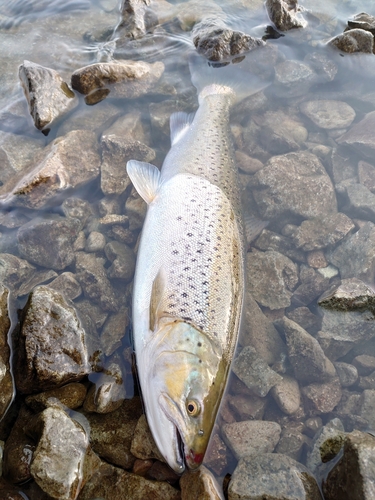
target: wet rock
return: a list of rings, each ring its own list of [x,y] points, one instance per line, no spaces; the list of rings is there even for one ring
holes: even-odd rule
[[[24,428],[33,416],[33,413],[24,405],[22,405],[19,412],[17,419],[13,426],[4,448],[3,469],[3,476],[12,483],[22,483],[31,479],[30,465],[35,447],[35,442],[24,433]]]
[[[12,291],[16,291],[22,286],[24,282],[32,278],[35,272],[35,267],[31,265],[25,260],[18,257],[14,255],[6,253],[0,253],[0,277],[1,283]]]
[[[238,460],[244,457],[252,454],[267,453],[271,453],[276,446],[280,438],[281,428],[276,422],[249,420],[248,421],[236,422],[229,424],[225,424],[222,428],[222,435],[224,440],[230,448]]]
[[[233,371],[241,381],[243,381],[253,394],[261,397],[265,397],[273,386],[282,381],[282,377],[272,370],[262,358],[258,354],[255,349],[249,346],[243,348],[240,353],[234,361],[232,368]]]
[[[228,496],[229,500],[255,500],[261,498],[265,500],[277,499],[290,500],[302,498],[309,500],[321,500],[321,497],[318,486],[314,478],[306,467],[287,456],[275,453],[264,453],[242,458],[239,462],[232,476],[228,491]]]
[[[335,368],[329,359],[325,355],[317,340],[309,334],[301,327],[296,323],[285,317],[277,323],[284,331],[288,352],[289,361],[293,367],[295,376],[301,383],[322,382],[332,379],[336,374]]]
[[[362,12],[362,13],[357,14],[350,19],[347,24],[349,29],[360,29],[368,31],[375,35],[375,17],[366,13]]]
[[[212,474],[205,466],[201,466],[198,471],[185,471],[180,481],[181,493],[181,500],[189,500],[193,498],[204,500],[222,500],[223,496],[221,488]]]
[[[363,376],[364,375],[368,375],[374,371],[375,369],[375,357],[367,355],[360,355],[355,357],[352,361],[353,365],[357,368],[359,374]]]
[[[85,247],[85,251],[89,253],[93,253],[103,251],[106,244],[106,240],[105,236],[101,233],[97,231],[91,231],[86,240]]]
[[[8,305],[9,291],[4,286],[0,284],[0,420],[3,418],[13,399],[13,391],[14,391],[12,375],[10,371],[10,348],[8,344],[8,333],[11,325],[10,316],[8,309]]]
[[[308,452],[306,460],[306,465],[311,472],[320,480],[327,470],[327,468],[324,464],[335,457],[342,447],[345,439],[345,431],[342,422],[337,418],[331,420],[317,432],[313,440],[311,450]]]
[[[306,258],[304,252],[296,249],[291,238],[286,237],[274,232],[270,231],[264,228],[259,236],[253,244],[253,247],[264,251],[269,250],[273,250],[282,254],[283,254],[294,261],[305,262]]]
[[[110,356],[116,349],[120,347],[126,331],[130,321],[129,311],[127,307],[122,307],[118,312],[110,315],[106,321],[103,327],[101,335],[101,342],[104,352],[106,356]]]
[[[288,60],[275,65],[275,84],[274,91],[278,97],[294,97],[308,94],[310,88],[317,82],[318,78],[316,73],[308,64],[295,60]]]
[[[271,390],[271,393],[278,406],[282,412],[288,415],[292,415],[293,413],[297,412],[300,406],[301,398],[298,382],[294,378],[287,375],[282,375],[282,381],[274,386]]]
[[[304,306],[309,304],[313,301],[325,291],[329,288],[330,284],[329,277],[324,276],[312,268],[302,265],[300,269],[300,279],[301,283],[295,290],[292,297],[292,301],[295,306]]]
[[[323,492],[327,500],[331,500],[339,498],[344,500],[355,499],[369,500],[375,496],[375,468],[373,459],[375,448],[375,439],[372,435],[355,430],[351,433],[346,435],[343,450],[343,456],[335,465],[326,478],[323,483]]]
[[[125,282],[129,282],[133,277],[135,269],[135,257],[134,252],[129,246],[120,243],[116,241],[112,241],[106,245],[105,249],[105,253],[109,261],[113,262],[112,263],[108,270],[108,276],[111,278],[115,278],[124,280]]]
[[[367,222],[355,233],[348,237],[331,252],[327,256],[331,263],[340,269],[342,279],[354,277],[370,283],[374,281],[375,275],[375,268],[374,264],[375,256],[375,226],[372,222]]]
[[[56,216],[48,219],[44,219],[40,217],[34,219],[20,228],[17,235],[18,247],[20,254],[32,263],[57,270],[61,270],[73,263],[75,257],[72,246],[74,241],[78,234],[81,225],[77,219],[69,219]]]
[[[134,463],[136,458],[130,451],[132,440],[138,419],[142,413],[142,407],[139,398],[134,398],[131,400],[125,400],[120,408],[108,414],[100,414],[83,412],[89,423],[91,431],[90,434],[90,442],[93,449],[100,457],[108,462],[126,469],[131,469]]]
[[[323,166],[317,157],[307,152],[298,152],[274,157],[269,160],[263,169],[253,175],[254,197],[261,216],[265,220],[292,214],[306,218],[323,217],[328,213],[336,212],[336,201],[333,186]]]
[[[355,228],[355,226],[351,219],[344,214],[340,213],[335,214],[331,214],[322,218],[316,218],[303,221],[299,227],[293,232],[292,238],[295,245],[305,251],[311,251],[321,249],[328,246],[332,246],[343,239],[347,234]]]
[[[304,406],[309,416],[312,416],[331,412],[339,402],[342,395],[341,386],[338,378],[329,382],[321,384],[311,384],[306,386],[301,389],[302,397],[303,395]]]
[[[59,204],[64,193],[70,190],[79,188],[98,177],[100,172],[100,158],[98,140],[93,132],[81,130],[75,130],[53,141],[46,149],[44,155],[31,164],[29,168],[22,171],[1,188],[0,192],[2,201],[8,205],[32,208],[41,208],[49,204]]]
[[[161,61],[150,64],[142,61],[120,60],[115,60],[105,63],[97,63],[87,66],[75,71],[72,75],[71,82],[72,88],[83,94],[89,98],[89,104],[94,104],[105,98],[111,92],[111,97],[130,98],[135,98],[145,94],[153,87],[160,78],[164,71],[164,65]]]
[[[76,252],[76,275],[85,295],[100,306],[105,311],[117,311],[118,307],[118,301],[116,297],[115,292],[107,277],[106,271],[101,260],[94,255],[81,252]]]
[[[333,148],[331,155],[330,161],[327,162],[327,169],[331,177],[337,188],[344,181],[350,182],[350,179],[357,179],[357,166],[352,157],[347,151],[342,150],[342,148]]]
[[[60,293],[45,286],[38,286],[31,294],[23,312],[23,319],[18,342],[18,349],[16,354],[15,373],[17,389],[22,392],[27,394],[60,386],[68,382],[79,380],[91,371],[90,366],[85,334],[75,310]]]
[[[102,414],[109,413],[119,408],[122,404],[126,395],[122,372],[120,366],[116,363],[112,362],[102,373],[100,373],[94,384],[89,390],[84,405],[84,410],[88,412],[94,412]]]
[[[234,56],[251,51],[264,45],[264,41],[238,31],[234,31],[227,26],[216,17],[212,18],[206,17],[199,23],[195,24],[192,33],[193,42],[196,48],[198,53],[204,56],[209,60],[214,62],[230,60]]]
[[[281,110],[275,111],[268,111],[259,117],[254,118],[256,124],[261,127],[259,136],[262,146],[271,153],[276,154],[287,153],[291,151],[299,150],[308,137],[308,132],[301,122],[294,117],[289,115]]]
[[[346,187],[346,191],[348,199],[348,205],[347,210],[355,216],[362,219],[368,220],[375,221],[375,195],[363,185],[358,183],[354,183]]]
[[[347,132],[337,139],[338,143],[354,147],[366,156],[372,159],[375,151],[375,135],[374,131],[375,117],[375,111],[369,113],[360,121],[350,128],[348,132]]]
[[[73,300],[80,296],[82,292],[82,288],[76,279],[74,273],[69,272],[62,273],[49,283],[49,287],[61,293],[64,297],[68,299]]]
[[[363,390],[370,390],[375,389],[375,371],[368,375],[359,377],[358,385],[358,389],[359,388]]]
[[[213,471],[219,476],[223,471],[227,470],[228,465],[231,459],[233,459],[231,454],[217,432],[214,432],[211,436],[205,456],[204,461],[205,465]]]
[[[308,440],[294,425],[290,425],[283,428],[280,439],[275,451],[277,453],[285,455],[297,461],[301,458],[303,450],[307,445]]]
[[[287,257],[277,252],[273,251],[260,252],[254,250],[248,255],[247,264],[247,275],[249,291],[258,303],[273,310],[288,307],[291,302],[292,291],[298,283],[298,275],[297,266]]]
[[[327,82],[333,81],[337,73],[338,69],[337,65],[329,56],[324,53],[320,52],[312,52],[307,54],[304,59],[310,67],[312,67],[322,81]]]
[[[234,412],[236,416],[239,421],[248,420],[261,420],[265,411],[266,399],[251,395],[244,395],[238,394],[233,396],[229,396],[228,399],[229,408]]]
[[[323,425],[322,420],[320,417],[311,417],[305,421],[304,430],[305,433],[310,437],[314,437],[316,433],[320,430]]]
[[[54,498],[68,500],[76,497],[83,486],[99,466],[100,460],[90,449],[88,436],[79,423],[69,417],[62,408],[52,407],[45,410],[28,424],[28,431],[31,435],[39,437],[38,444],[34,452],[30,468],[31,474],[41,489]]]
[[[132,472],[143,477],[145,477],[148,471],[152,466],[154,462],[153,460],[145,460],[137,459],[134,464],[133,467]]]
[[[345,53],[365,53],[372,54],[374,47],[374,38],[373,34],[369,32],[362,29],[353,29],[335,37],[328,42],[328,45],[332,46]]]
[[[147,209],[147,204],[138,194],[133,187],[132,191],[126,201],[125,207],[127,216],[129,217],[129,229],[132,230],[140,229],[143,225]]]
[[[307,22],[303,17],[300,9],[297,4],[297,0],[266,0],[266,8],[270,19],[276,27],[278,29],[282,31],[287,31],[296,28],[303,28],[307,26]]]
[[[345,102],[333,100],[318,100],[314,101],[306,101],[299,106],[302,113],[312,120],[314,124],[323,129],[338,129],[345,128],[351,125],[356,115],[354,109]]]
[[[103,311],[99,306],[94,304],[88,300],[83,299],[75,303],[75,305],[80,317],[85,325],[86,326],[90,325],[95,331],[101,328],[105,322],[108,316],[108,312]]]
[[[61,401],[61,404],[71,409],[79,408],[83,403],[85,399],[87,391],[86,387],[82,384],[78,383],[71,383],[59,388],[26,397],[25,402],[30,408],[36,412],[40,412],[51,406],[56,406],[56,400]]]
[[[241,151],[236,151],[235,153],[236,163],[239,169],[248,174],[253,174],[262,168],[263,168],[263,163],[256,159],[249,156],[245,153]]]
[[[119,33],[124,32],[125,37],[132,39],[138,39],[145,35],[152,24],[152,17],[150,9],[148,7],[152,0],[123,0],[121,3],[120,10],[121,20],[116,29]]]
[[[151,459],[155,459],[163,461],[165,460],[159,451],[153,437],[147,422],[146,416],[144,414],[140,416],[135,428],[134,431],[130,449],[132,454],[136,457],[143,460]]]
[[[22,283],[22,285],[18,288],[17,293],[18,296],[28,295],[36,286],[44,283],[58,276],[56,272],[51,270],[41,270],[35,272],[29,279]]]
[[[363,426],[363,430],[370,430],[375,431],[375,390],[367,389],[362,392],[359,402],[359,406],[356,413],[364,419],[365,425]]]
[[[285,345],[282,341],[279,334],[269,319],[265,316],[256,302],[252,297],[250,293],[247,293],[244,314],[245,315],[243,332],[241,332],[240,343],[243,346],[252,346],[258,353],[268,364],[272,364],[277,361],[282,353],[285,352]]]
[[[147,498],[157,500],[180,500],[182,496],[180,492],[167,483],[152,481],[146,479],[138,475],[130,473],[107,463],[103,462],[97,473],[93,476],[83,489],[80,495],[80,500],[91,500],[95,498],[101,497],[107,500],[115,500],[128,498],[134,500],[143,500]]]
[[[354,365],[343,362],[335,362],[334,365],[342,387],[349,387],[353,385],[357,382],[358,378],[358,373],[357,369]]]
[[[359,161],[358,164],[358,178],[360,183],[362,184],[369,190],[373,193],[375,192],[375,167],[372,165],[364,161]]]
[[[93,209],[88,201],[77,197],[72,196],[65,199],[62,204],[61,208],[65,216],[71,218],[80,219],[82,227],[84,227],[89,218],[93,215]]]
[[[321,329],[321,319],[310,311],[310,309],[306,307],[300,307],[286,313],[286,317],[298,324],[304,329],[310,333],[314,334]]]
[[[19,68],[19,75],[25,94],[29,106],[29,110],[37,129],[42,130],[52,125],[53,120],[54,121],[73,108],[78,104],[78,100],[75,95],[56,70],[50,69],[29,61],[25,60]]]

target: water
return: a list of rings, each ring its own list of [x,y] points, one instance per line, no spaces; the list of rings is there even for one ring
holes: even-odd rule
[[[338,346],[324,336],[324,331],[340,327],[342,331],[359,328],[355,318],[340,315],[335,319],[324,312],[317,304],[318,296],[332,284],[339,284],[340,278],[359,277],[372,288],[373,271],[361,268],[362,255],[350,246],[342,249],[343,257],[336,253],[343,240],[339,238],[314,253],[307,246],[296,249],[297,229],[304,220],[332,216],[336,203],[329,203],[326,197],[335,196],[339,210],[352,221],[351,234],[369,221],[375,222],[375,205],[369,193],[375,191],[372,155],[359,145],[355,148],[336,142],[352,125],[339,123],[345,110],[355,110],[354,123],[358,123],[375,108],[373,86],[375,59],[373,55],[345,54],[324,45],[330,38],[343,32],[349,18],[361,11],[375,15],[372,1],[305,0],[301,3],[308,28],[286,32],[280,37],[268,36],[266,58],[247,56],[248,63],[256,74],[271,83],[260,97],[250,99],[234,108],[231,119],[241,173],[245,209],[268,221],[267,232],[252,244],[250,273],[254,278],[251,291],[262,310],[253,305],[247,322],[270,336],[266,343],[246,326],[240,345],[253,345],[277,373],[298,379],[300,389],[318,381],[301,374],[286,353],[287,334],[280,323],[285,313],[317,339],[331,361],[352,364],[354,357],[365,354],[375,355],[372,331],[348,347]],[[176,110],[193,111],[197,108],[196,92],[191,83],[188,62],[189,53],[194,49],[189,30],[199,15],[200,3],[177,2],[161,3],[156,10],[159,20],[148,33],[137,39],[126,38],[120,24],[118,0],[72,1],[61,6],[58,2],[4,1],[0,1],[0,87],[0,183],[4,186],[45,153],[53,141],[75,130],[90,130],[98,140],[122,117],[130,116],[125,125],[154,152],[153,163],[160,167],[169,148],[168,116]],[[141,60],[151,63],[163,61],[165,68],[161,84],[137,99],[114,98],[112,94],[94,106],[88,106],[80,94],[77,105],[44,136],[33,125],[18,77],[18,67],[25,59],[54,69],[69,83],[72,72],[86,65],[111,58]],[[362,378],[373,372],[364,366],[359,368],[362,379],[332,392],[341,408],[312,409],[307,402],[293,411],[281,411],[270,391],[264,398],[257,389],[251,391],[233,374],[217,424],[218,428],[236,421],[255,420],[277,421],[285,431],[276,449],[305,463],[309,442],[314,433],[314,419],[319,419],[316,428],[337,416],[342,418],[346,432],[355,429],[373,431],[374,419],[364,411],[351,416],[344,408],[343,400],[361,396],[363,389],[375,389],[370,380]],[[72,208],[88,213],[83,229],[85,239],[93,232],[105,234],[106,242],[118,239],[135,249],[144,214],[144,207],[128,185],[121,193],[104,196],[98,176],[72,193],[69,189],[58,202],[41,209],[8,207],[0,212],[0,252],[20,256],[18,230],[25,222],[67,214],[71,196],[84,200]],[[138,393],[132,373],[130,324],[131,280],[111,278],[112,293],[121,297],[121,309],[126,330],[107,322],[116,315],[114,310],[89,309],[96,335],[101,338],[106,354],[100,362],[107,371],[111,361],[120,363],[127,399]],[[293,176],[285,184],[286,194],[282,192],[280,178],[265,195],[265,181],[258,172],[275,156],[306,151],[318,157],[335,186],[309,199],[309,183],[306,194],[307,206],[294,207],[304,201],[294,199]],[[261,1],[220,0],[205,4],[206,13],[217,16],[231,28],[258,37],[265,37],[270,23]],[[222,484],[225,474],[234,472],[237,461],[229,449],[216,440],[219,450],[208,452],[207,465]],[[327,129],[312,121],[305,103],[319,99],[342,103],[339,108],[330,108],[327,119],[336,114],[337,125]],[[130,232],[111,232],[97,221],[107,213],[130,216]],[[21,277],[12,290],[13,309],[23,310],[32,287]],[[321,65],[314,80],[303,79],[300,63],[313,62],[326,57],[324,72]],[[297,438],[305,439],[305,443],[295,450],[284,435],[293,427]],[[102,248],[94,254],[104,262],[104,271],[111,265]],[[279,72],[292,60],[296,83],[292,86],[292,68],[285,75]],[[262,288],[255,262],[270,281]],[[73,261],[56,273],[76,271]],[[271,249],[279,253],[264,260],[264,252]],[[349,271],[345,262],[345,251],[353,263]],[[316,276],[327,276],[324,283],[316,284]],[[299,159],[288,166],[297,173]],[[302,280],[313,268],[315,278]],[[42,265],[35,265],[36,272],[47,270]],[[98,373],[89,376],[90,381],[98,381]],[[368,192],[357,190],[361,184],[369,188]],[[7,430],[3,427],[1,439],[7,439]],[[295,208],[282,210],[280,206],[289,204]],[[116,339],[111,338],[112,329],[119,333]],[[370,268],[374,259],[366,253]],[[83,304],[81,294],[73,302]],[[278,331],[272,329],[271,321],[275,321]],[[17,395],[18,406],[24,397]]]

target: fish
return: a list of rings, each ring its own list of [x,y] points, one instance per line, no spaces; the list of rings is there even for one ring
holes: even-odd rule
[[[244,298],[246,245],[238,175],[229,123],[230,108],[239,98],[256,92],[265,87],[263,82],[246,86],[245,93],[226,81],[232,76],[232,68],[211,68],[200,57],[200,63],[192,65],[192,81],[197,88],[199,107],[193,115],[178,111],[170,117],[171,147],[160,169],[148,163],[132,160],[127,163],[127,172],[136,190],[148,205],[138,250],[133,292],[133,338],[138,376],[147,420],[158,449],[171,468],[180,475],[186,467],[194,471],[200,466],[204,457],[225,388],[240,329]]]

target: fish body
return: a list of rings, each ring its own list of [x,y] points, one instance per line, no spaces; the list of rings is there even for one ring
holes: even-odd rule
[[[171,468],[180,473],[184,470],[185,464],[191,469],[197,468],[202,462],[224,390],[239,331],[244,297],[244,234],[240,202],[238,173],[233,159],[234,155],[229,126],[229,109],[236,96],[232,88],[224,85],[213,84],[204,87],[199,94],[199,108],[194,116],[176,112],[171,118],[172,147],[165,159],[161,171],[149,164],[132,161],[127,163],[127,171],[137,190],[149,204],[139,246],[133,295],[133,314],[134,342],[139,378],[147,419],[157,446]]]

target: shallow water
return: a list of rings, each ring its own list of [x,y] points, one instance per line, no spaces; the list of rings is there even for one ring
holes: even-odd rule
[[[118,0],[72,0],[61,8],[59,2],[0,1],[0,148],[0,183],[6,185],[18,173],[29,166],[57,138],[63,137],[72,130],[92,130],[98,139],[123,115],[140,113],[144,139],[155,152],[155,164],[160,167],[170,146],[166,122],[168,113],[178,110],[193,112],[197,106],[196,92],[191,83],[188,62],[189,55],[194,49],[188,25],[192,9],[199,19],[199,7],[189,7],[187,2],[173,2],[158,9],[159,23],[137,41],[124,37],[120,27]],[[364,161],[375,169],[373,159],[365,151],[338,144],[336,140],[348,130],[352,124],[327,128],[317,125],[301,110],[305,102],[322,99],[347,103],[355,113],[354,123],[360,122],[366,114],[375,110],[373,87],[375,75],[375,55],[346,54],[325,45],[328,40],[344,31],[349,18],[362,11],[375,16],[375,6],[371,0],[304,0],[300,2],[309,25],[304,29],[288,31],[266,41],[272,49],[262,61],[252,61],[252,55],[247,55],[247,65],[269,84],[258,104],[255,100],[235,107],[231,116],[236,148],[264,165],[273,157],[294,152],[309,151],[318,157],[334,184],[338,210],[354,221],[353,234],[368,221],[375,222],[375,203],[368,201],[365,208],[357,201],[348,201],[348,186],[364,183],[363,177],[358,179],[357,162]],[[18,68],[25,59],[57,71],[69,85],[73,71],[92,63],[108,61],[112,58],[141,60],[152,63],[161,60],[165,66],[162,88],[150,89],[146,95],[135,99],[108,97],[94,106],[88,106],[78,93],[78,105],[52,127],[48,135],[44,135],[33,126],[18,76]],[[315,338],[320,330],[323,312],[316,302],[322,292],[312,293],[307,282],[303,297],[311,295],[311,300],[296,296],[303,266],[319,270],[321,276],[333,271],[322,288],[326,289],[341,278],[359,277],[372,287],[373,271],[359,272],[360,264],[344,271],[331,255],[343,240],[338,240],[332,245],[322,245],[320,254],[296,246],[294,242],[284,252],[280,243],[272,248],[290,259],[289,269],[283,268],[281,276],[296,274],[296,283],[280,287],[269,285],[269,294],[255,287],[252,291],[266,318],[275,322],[300,307],[307,307],[317,323],[305,329]],[[304,423],[309,418],[320,417],[323,424],[338,415],[333,408],[321,413],[300,408],[289,415],[283,413],[268,393],[266,405],[233,375],[217,423],[219,427],[240,420],[274,420],[284,427],[294,423]],[[289,237],[304,220],[329,216],[320,206],[335,207],[322,201],[312,216],[306,207],[295,213],[277,211],[280,194],[273,185],[276,209],[265,206],[260,193],[265,187],[255,170],[240,170],[245,209],[268,221],[266,242],[278,235]],[[231,28],[261,38],[265,35],[270,22],[261,1],[219,0],[214,4],[206,4]],[[335,69],[333,78],[323,77],[288,89],[275,80],[274,65],[289,61],[307,61],[314,52],[326,57]],[[138,389],[132,375],[130,352],[131,341],[129,324],[124,335],[102,360],[104,365],[113,359],[122,364],[126,397],[131,398]],[[104,196],[98,177],[85,186],[63,196],[83,199],[90,204],[92,215],[83,229],[86,239],[92,231],[99,231],[100,203]],[[64,197],[51,206],[38,210],[8,207],[1,212],[30,220],[65,213],[61,207]],[[22,223],[11,228],[0,221],[0,253],[20,255],[17,233]],[[118,195],[116,215],[129,214],[133,239],[128,245],[134,249],[141,225],[124,205],[131,190],[130,186]],[[370,334],[366,339],[337,357],[328,350],[332,361],[352,362],[354,356],[367,353],[375,355]],[[225,459],[210,468],[221,482],[226,474],[234,471],[238,460],[227,450]],[[131,280],[111,279],[114,290],[125,297],[121,305],[130,317]],[[280,374],[290,374],[294,371],[282,350],[271,354],[268,363]],[[259,414],[252,408],[240,413],[236,401],[240,395],[260,405]],[[22,291],[22,281],[13,292],[19,311],[24,307],[30,290]],[[258,240],[253,243],[249,254],[266,251],[264,242]],[[114,312],[106,310],[103,321],[97,321],[98,338],[102,335],[102,326]],[[334,150],[345,167],[336,169],[331,163]],[[307,444],[299,450],[298,460],[305,463]],[[364,386],[353,385],[347,390],[360,395]],[[76,271],[74,262],[56,272]],[[367,424],[362,422],[361,430],[373,430],[371,417]],[[345,423],[347,432],[360,425],[353,421]],[[348,260],[362,258],[359,254],[348,250]],[[106,259],[102,248],[96,252],[97,257]],[[299,384],[304,387],[317,380],[305,380]],[[99,374],[91,374],[88,379],[94,383]],[[365,185],[373,184],[375,193],[375,175]],[[311,438],[305,427],[300,433]],[[103,268],[108,269],[111,263],[107,260]],[[170,107],[160,108],[170,100]],[[241,347],[249,342],[240,339]],[[285,333],[279,336],[285,343]],[[325,341],[318,335],[322,347]],[[112,239],[106,234],[106,243]],[[82,301],[82,294],[75,301]]]

